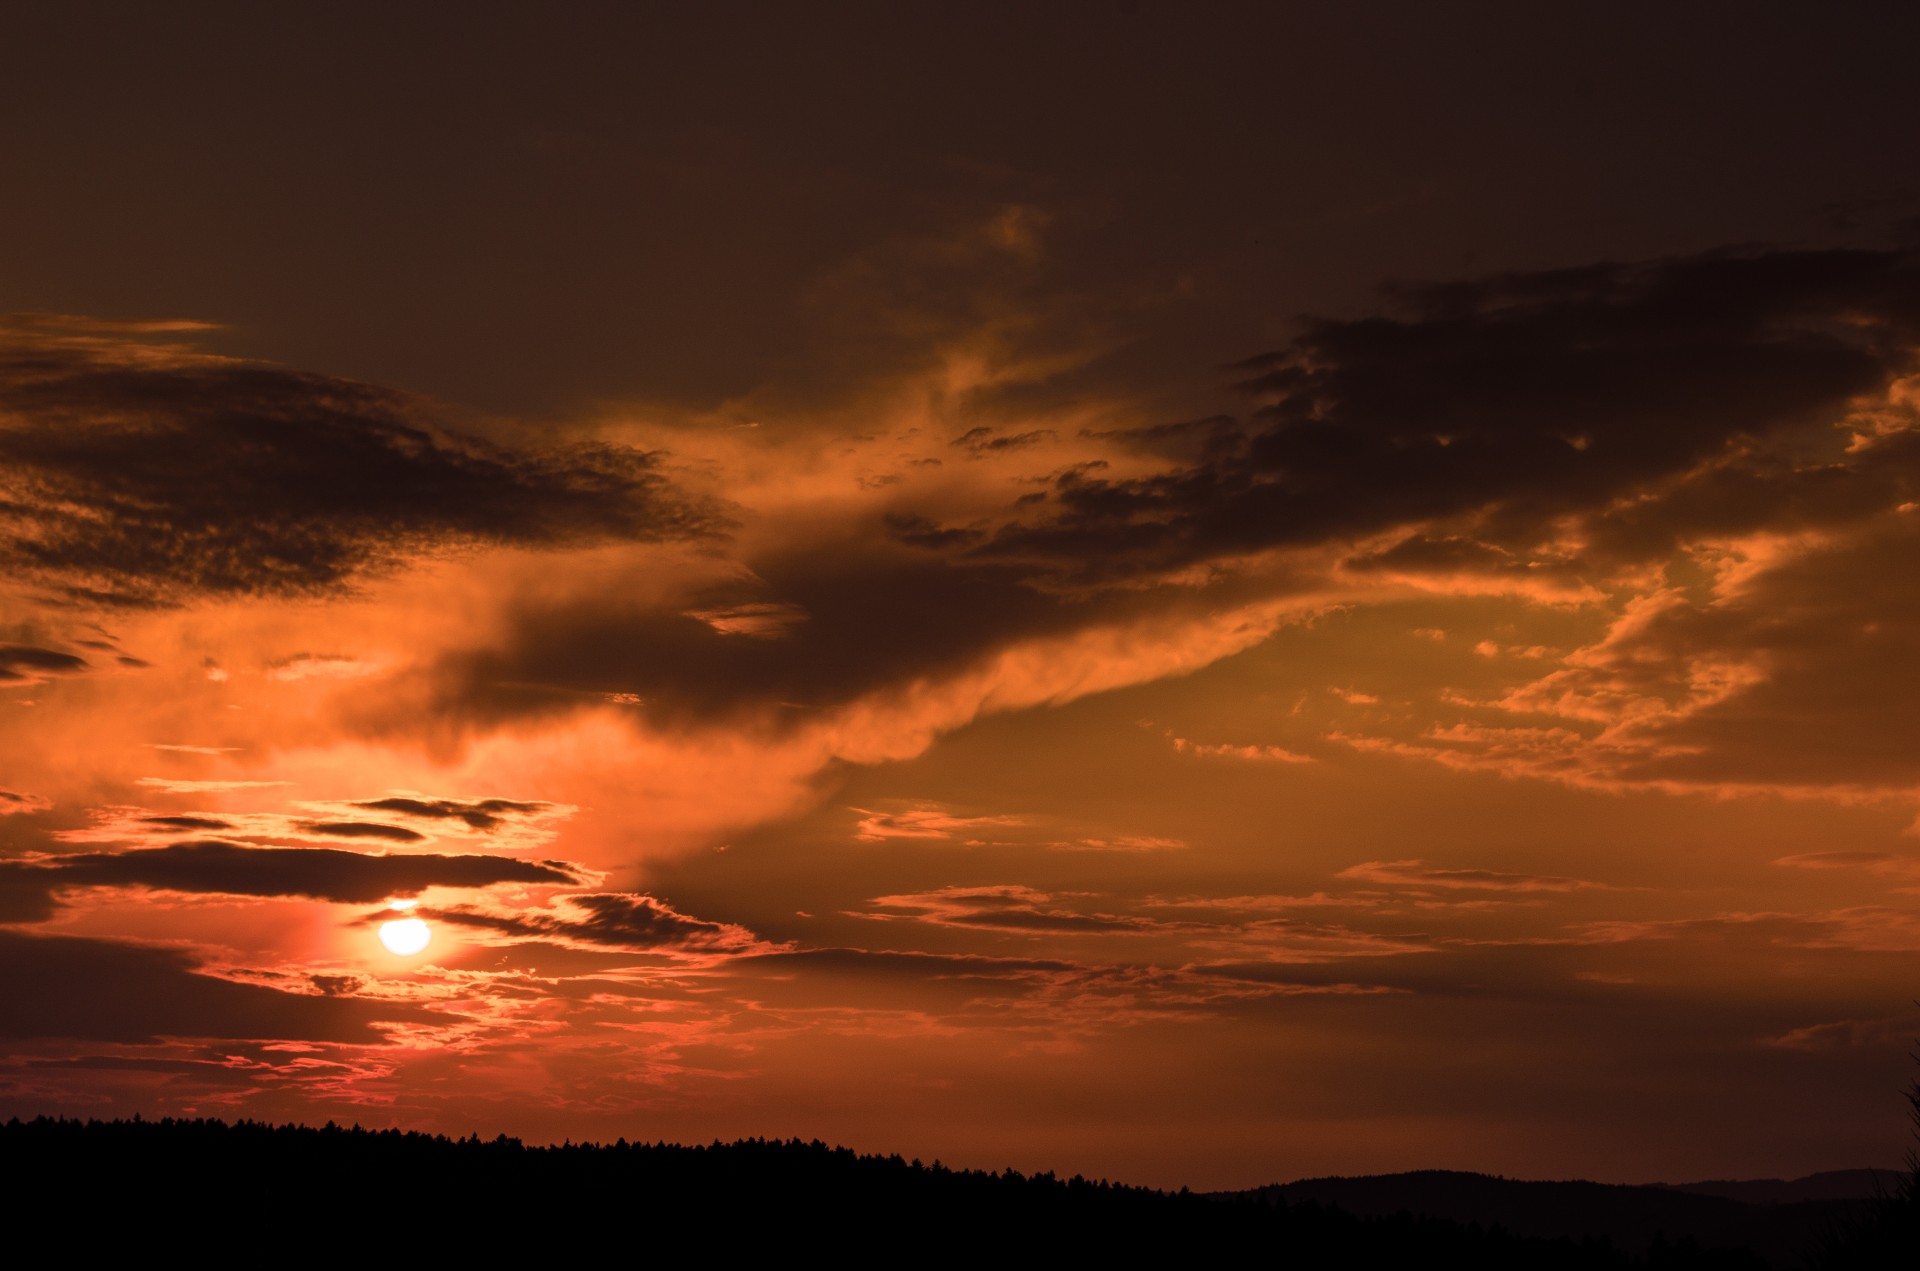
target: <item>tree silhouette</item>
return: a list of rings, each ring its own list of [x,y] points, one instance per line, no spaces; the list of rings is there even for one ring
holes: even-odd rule
[[[1912,1138],[1905,1157],[1906,1170],[1900,1182],[1874,1202],[1859,1219],[1828,1234],[1808,1262],[1817,1271],[1910,1271],[1920,1264],[1920,1077],[1916,1077],[1905,1092]],[[1920,1067],[1920,1049],[1911,1058]]]

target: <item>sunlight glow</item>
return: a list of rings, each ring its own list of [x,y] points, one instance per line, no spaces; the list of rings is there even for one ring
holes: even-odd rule
[[[378,930],[378,936],[382,944],[392,953],[402,956],[418,954],[426,948],[431,939],[431,930],[425,922],[416,918],[408,918],[383,923]]]

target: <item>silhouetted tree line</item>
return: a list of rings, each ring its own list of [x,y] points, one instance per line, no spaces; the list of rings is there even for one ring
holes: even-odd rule
[[[176,1251],[207,1265],[298,1265],[322,1254],[378,1252],[479,1256],[485,1266],[520,1257],[572,1261],[590,1258],[634,1265],[665,1256],[721,1259],[861,1256],[924,1265],[1082,1263],[1089,1258],[1230,1259],[1283,1268],[1426,1265],[1434,1260],[1485,1269],[1692,1268],[1752,1271],[1766,1264],[1747,1250],[1703,1250],[1682,1237],[1633,1255],[1602,1240],[1521,1238],[1502,1229],[1401,1214],[1364,1219],[1327,1206],[1251,1196],[1216,1198],[1043,1173],[954,1169],[798,1140],[750,1139],[702,1146],[626,1142],[530,1146],[509,1137],[457,1139],[411,1132],[188,1119],[101,1121],[39,1118],[0,1126],[0,1168],[15,1181],[4,1194],[14,1238],[30,1230],[60,1234],[74,1257],[90,1251]]]
[[[1914,1080],[1905,1093],[1913,1136],[1906,1157],[1907,1169],[1899,1184],[1877,1199],[1858,1219],[1837,1225],[1825,1235],[1809,1265],[1817,1271],[1911,1271],[1920,1266],[1920,1079]],[[1920,1053],[1914,1054],[1915,1063],[1920,1063]]]

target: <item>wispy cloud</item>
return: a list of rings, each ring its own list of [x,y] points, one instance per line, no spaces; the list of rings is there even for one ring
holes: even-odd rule
[[[936,806],[921,806],[888,812],[857,808],[851,809],[861,815],[855,837],[865,841],[881,841],[889,839],[951,839],[957,834],[972,834],[981,830],[1022,826],[1025,822],[1021,818],[1007,815],[964,816]]]

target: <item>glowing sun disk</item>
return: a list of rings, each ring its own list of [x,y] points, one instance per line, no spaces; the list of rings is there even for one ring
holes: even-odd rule
[[[392,953],[403,956],[417,954],[426,948],[431,939],[431,930],[425,922],[415,917],[382,923],[378,930],[378,937],[383,945]]]

